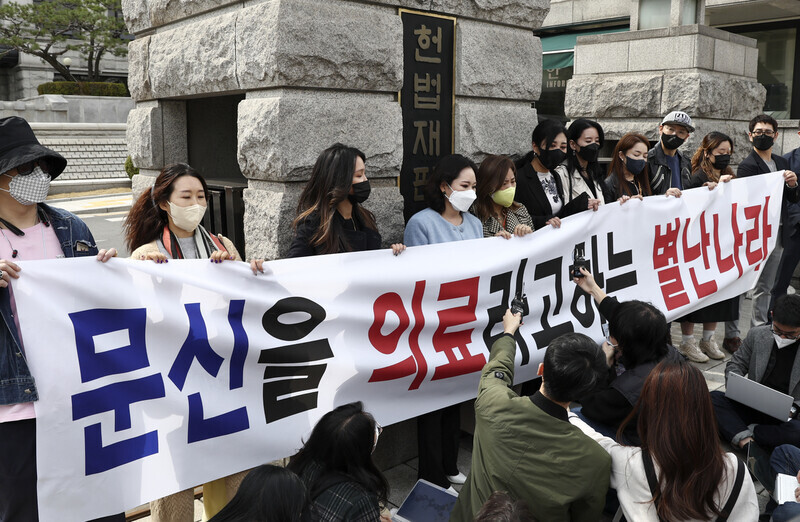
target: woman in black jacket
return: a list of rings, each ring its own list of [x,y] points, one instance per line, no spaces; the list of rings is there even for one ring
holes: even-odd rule
[[[631,412],[639,397],[645,380],[653,368],[664,359],[677,360],[682,357],[669,343],[669,328],[663,313],[651,304],[636,300],[619,302],[613,297],[607,296],[587,270],[581,269],[583,276],[572,280],[596,300],[600,314],[608,320],[609,334],[603,346],[609,368],[605,383],[594,392],[580,399],[582,408],[580,414],[596,431],[615,439],[616,432],[622,422]],[[628,423],[625,435],[628,443],[637,444],[639,440],[635,428],[635,423]]]
[[[590,208],[588,197],[584,194],[565,204],[564,191],[560,177],[555,170],[566,157],[567,144],[566,129],[558,120],[544,120],[537,125],[532,134],[532,150],[517,165],[517,186],[514,200],[524,205],[532,218],[535,230],[550,225],[560,228],[560,219]]]
[[[301,194],[298,204],[298,214],[294,222],[295,232],[287,257],[298,257],[314,255],[380,249],[381,239],[373,214],[361,205],[370,194],[370,186],[366,175],[365,154],[356,148],[336,143],[321,153],[314,166],[311,178]],[[396,256],[405,248],[402,244],[393,244],[392,249]]]

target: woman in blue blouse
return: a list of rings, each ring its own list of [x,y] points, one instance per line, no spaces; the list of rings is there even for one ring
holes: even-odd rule
[[[472,161],[459,154],[443,157],[436,166],[426,185],[425,196],[428,207],[411,217],[405,229],[404,242],[407,246],[427,245],[462,240],[483,238],[483,229],[480,220],[468,212],[475,199],[476,175],[477,167]],[[463,484],[467,478],[456,468],[460,431],[460,420],[459,405],[454,405],[418,417],[418,435],[419,477],[445,488],[453,484]]]

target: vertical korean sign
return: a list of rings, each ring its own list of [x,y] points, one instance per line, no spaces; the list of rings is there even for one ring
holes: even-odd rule
[[[400,15],[403,22],[404,82],[400,95],[403,118],[403,144],[404,152],[400,178],[400,189],[404,199],[404,216],[406,221],[416,212],[424,208],[424,188],[429,175],[439,158],[452,153],[454,145],[453,130],[455,43],[456,18],[447,17],[400,9]]]

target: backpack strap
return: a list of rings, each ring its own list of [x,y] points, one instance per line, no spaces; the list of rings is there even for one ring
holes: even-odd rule
[[[654,500],[654,505],[657,513],[660,497],[660,491],[658,482],[655,471],[654,465],[651,457],[648,452],[642,449],[641,454],[648,485]],[[658,516],[659,522],[664,522],[662,518]]]
[[[728,519],[738,499],[743,485],[744,475],[744,465],[742,461],[737,458],[737,472],[734,485],[726,503],[722,510],[721,514],[717,519],[718,522],[726,522]]]

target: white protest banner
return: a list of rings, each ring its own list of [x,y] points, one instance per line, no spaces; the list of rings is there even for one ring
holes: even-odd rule
[[[157,498],[294,453],[319,417],[336,405],[361,399],[383,426],[474,397],[490,344],[502,331],[501,318],[511,298],[524,284],[531,310],[518,336],[517,383],[534,377],[545,346],[557,335],[577,330],[601,339],[601,319],[592,300],[572,283],[567,272],[575,245],[583,244],[595,278],[617,298],[650,300],[672,319],[701,306],[740,294],[752,287],[776,241],[784,183],[778,173],[724,183],[711,192],[704,188],[686,191],[681,199],[656,197],[605,206],[564,220],[561,229],[546,228],[523,238],[493,238],[413,248],[394,258],[389,250],[274,261],[266,265],[267,274],[254,276],[244,262],[172,261],[167,264],[115,259],[104,265],[92,259],[21,262],[23,276],[13,283],[26,352],[41,396],[36,404],[40,515],[42,521],[81,521],[131,508]]]

